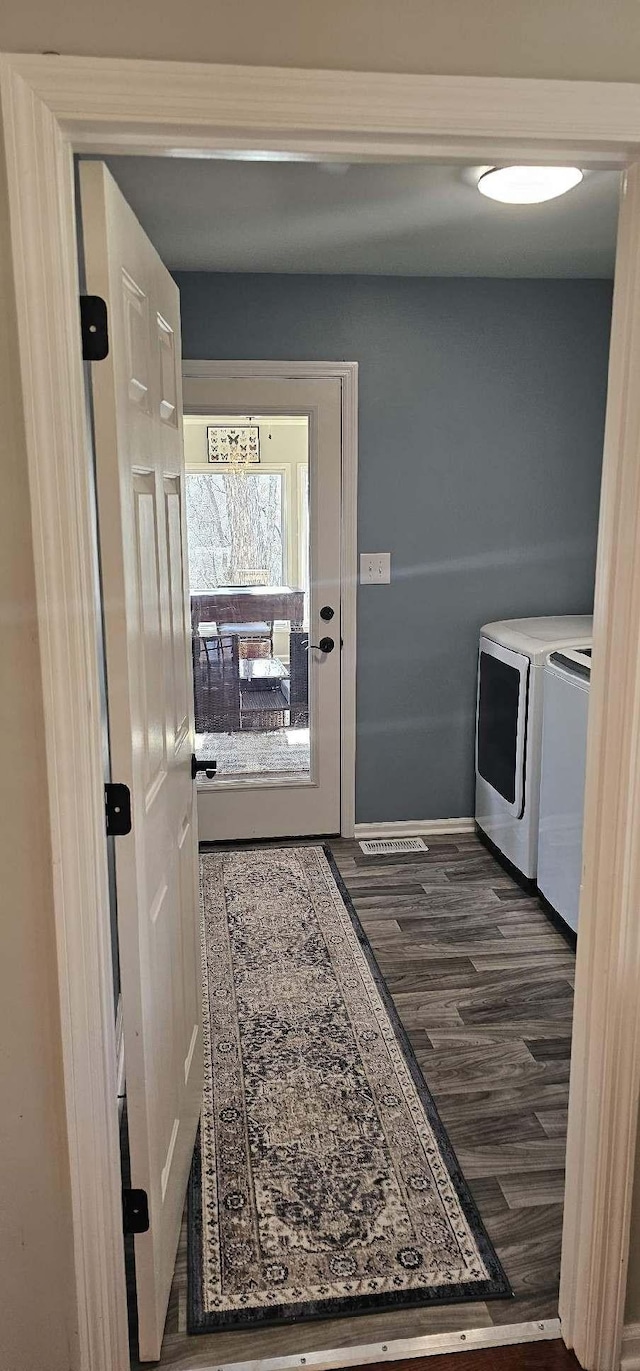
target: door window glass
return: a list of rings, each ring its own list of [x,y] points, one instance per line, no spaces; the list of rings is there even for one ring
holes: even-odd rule
[[[208,470],[206,433],[215,418],[188,416],[185,421],[186,502],[197,756],[216,762],[216,780],[285,777],[310,781],[309,682],[308,622],[310,544],[309,539],[308,419],[296,416],[251,417],[251,424],[259,429],[259,465],[227,465],[224,470]],[[224,426],[228,420],[216,416],[215,423]]]

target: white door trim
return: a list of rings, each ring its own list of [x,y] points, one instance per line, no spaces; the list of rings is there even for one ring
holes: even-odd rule
[[[104,817],[104,793],[92,515],[79,341],[78,278],[72,154],[55,117],[21,80],[5,68],[2,73],[2,110],[10,187],[11,221],[35,566],[46,741],[46,769],[51,835],[64,1080],[72,1202],[77,1312],[78,1365],[81,1371],[129,1371],[128,1338],[121,1205],[117,1196],[121,1187],[109,898]],[[38,309],[43,323],[39,338],[34,327]],[[52,231],[45,248],[47,220]]]
[[[618,1366],[624,1314],[640,1081],[640,925],[637,914],[640,894],[640,576],[640,400],[634,383],[640,364],[640,162],[628,171],[619,220],[595,594],[593,660],[588,732],[581,900],[570,1086],[560,1304],[563,1334],[586,1367]]]
[[[343,643],[341,659],[341,729],[340,830],[342,837],[353,837],[355,821],[356,693],[357,542],[358,391],[358,362],[224,361],[183,359],[183,375],[184,379],[215,380],[250,379],[261,380],[306,380],[335,378],[341,381],[342,408],[341,497],[341,569],[342,631]]]
[[[69,1158],[72,1186],[80,1371],[127,1371],[128,1359],[120,1216],[115,1054],[103,810],[90,495],[87,484],[71,149],[156,152],[272,149],[327,158],[407,158],[469,162],[574,159],[583,166],[631,167],[622,213],[617,265],[594,634],[595,639],[587,783],[585,872],[577,973],[561,1299],[562,1336],[592,1371],[608,1371],[619,1364],[639,1093],[640,875],[640,550],[640,389],[633,383],[640,359],[640,86],[560,81],[400,76],[59,57],[4,55],[0,71],[41,651]]]
[[[412,157],[438,162],[486,163],[487,157],[511,162],[532,155],[548,163],[563,163],[575,155],[582,166],[625,167],[637,157],[640,146],[640,84],[629,83],[463,76],[432,76],[152,61],[133,59],[4,54],[5,71],[24,81],[30,92],[44,103],[77,151],[152,154],[162,148],[175,157],[187,150],[227,152],[269,150],[344,161],[345,156],[378,160]]]

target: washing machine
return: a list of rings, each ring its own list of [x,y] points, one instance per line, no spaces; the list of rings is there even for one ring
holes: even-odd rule
[[[544,669],[550,654],[561,649],[592,646],[592,616],[580,615],[516,619],[485,624],[480,633],[476,720],[476,781],[475,818],[479,833],[521,878],[535,887],[537,868]]]
[[[591,669],[591,651],[577,648],[552,653],[544,669],[544,702],[542,741],[537,884],[541,894],[572,932],[577,935],[582,866],[582,840],[588,717]]]

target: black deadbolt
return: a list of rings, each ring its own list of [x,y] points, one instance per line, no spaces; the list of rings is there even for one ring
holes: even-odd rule
[[[328,605],[326,605],[321,608],[320,612],[320,616],[322,620],[326,621],[330,621],[334,616],[334,611],[332,607]]]

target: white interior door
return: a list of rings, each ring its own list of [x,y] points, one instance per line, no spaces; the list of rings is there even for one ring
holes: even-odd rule
[[[194,668],[198,700],[196,751],[216,761],[215,779],[198,778],[199,839],[208,841],[340,832],[341,764],[341,379],[191,378],[186,363],[184,382],[187,482],[195,481],[197,495],[189,497],[190,519],[191,604],[194,611]],[[233,608],[237,619],[265,621],[271,613],[277,616],[271,654],[274,673],[283,668],[290,676],[282,684],[293,706],[286,710],[275,675],[258,697],[252,691],[250,645],[242,641],[238,652],[226,638],[215,647],[197,632],[203,616],[220,626]],[[252,424],[260,435],[257,465],[233,470],[211,462],[206,429],[221,423]],[[281,539],[282,557],[273,559],[252,536],[253,525],[265,518],[266,501],[276,499],[268,480],[282,481],[281,521],[268,546]],[[207,501],[207,487],[213,483],[218,490],[210,556],[197,557],[199,502]],[[239,537],[246,551],[237,559],[217,554],[233,543]],[[236,535],[225,504],[245,515],[241,533]],[[281,425],[290,425],[288,445],[279,438]],[[291,448],[294,433],[298,444],[297,457]],[[241,586],[251,577],[263,584]]]
[[[113,779],[130,787],[133,830],[116,841],[117,898],[132,1187],[147,1191],[150,1229],[135,1238],[140,1357],[150,1361],[159,1357],[201,1097],[201,1048],[198,941],[197,842],[191,762],[193,743],[190,630],[184,556],[184,463],[182,439],[179,294],[174,283],[103,163],[82,163],[80,171],[84,251],[88,293],[101,296],[108,304],[110,346],[108,358],[92,366],[99,523]]]

